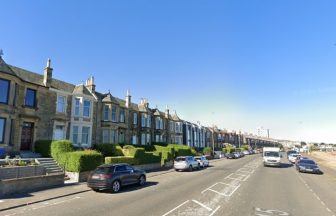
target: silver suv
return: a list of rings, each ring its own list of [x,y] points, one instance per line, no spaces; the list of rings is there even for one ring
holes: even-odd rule
[[[182,157],[177,157],[174,162],[174,168],[176,171],[183,170],[193,171],[195,169],[200,169],[200,163],[198,161],[197,162],[193,156],[184,156]]]

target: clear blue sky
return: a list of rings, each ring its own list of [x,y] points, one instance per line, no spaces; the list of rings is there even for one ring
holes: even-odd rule
[[[258,127],[270,128],[272,137],[317,141],[336,142],[336,72],[336,54],[335,1],[252,0],[210,1],[171,1],[71,1],[9,1],[1,1],[0,26],[0,46],[5,52],[4,58],[8,63],[37,72],[42,72],[48,57],[52,59],[54,70],[54,77],[76,84],[80,83],[91,74],[95,76],[98,90],[105,93],[109,90],[118,97],[124,97],[127,87],[131,90],[133,99],[136,103],[143,97],[148,98],[152,107],[164,108],[167,104],[186,120],[199,121],[206,125],[216,124],[222,128],[236,129],[255,133]]]

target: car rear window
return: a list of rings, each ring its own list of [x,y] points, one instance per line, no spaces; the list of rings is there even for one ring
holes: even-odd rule
[[[182,161],[186,161],[186,158],[182,157],[178,157],[180,158],[176,158],[175,161],[179,162]]]
[[[279,157],[279,152],[265,152],[265,156],[272,157]]]
[[[112,167],[98,167],[95,171],[94,173],[97,174],[106,174],[111,172],[111,170],[115,170],[114,169],[113,165]]]
[[[203,158],[201,157],[195,157],[196,160],[201,160]]]

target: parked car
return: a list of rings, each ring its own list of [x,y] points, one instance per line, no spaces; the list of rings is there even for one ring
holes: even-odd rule
[[[236,159],[237,158],[235,154],[236,153],[227,153],[226,156],[227,159]]]
[[[246,150],[242,152],[244,155],[249,155],[251,153],[247,150]]]
[[[300,172],[304,172],[320,174],[322,173],[319,167],[315,161],[310,159],[301,159],[296,165],[296,169]]]
[[[195,160],[199,162],[199,163],[202,168],[207,167],[209,166],[209,162],[206,157],[207,156],[198,156],[194,158],[196,159]]]
[[[301,155],[296,153],[297,154],[291,154],[288,156],[288,160],[292,163],[295,163],[298,157],[301,157]]]
[[[198,161],[197,162],[193,156],[180,156],[182,157],[177,157],[174,161],[174,168],[176,171],[183,170],[193,171],[195,169],[199,169],[200,167],[200,163]]]
[[[239,152],[235,152],[233,153],[235,156],[235,158],[241,158],[241,154]]]
[[[146,182],[146,175],[145,171],[133,168],[133,167],[127,164],[107,164],[109,165],[104,165],[97,167],[94,171],[90,173],[87,183],[88,187],[96,191],[106,190],[111,189],[115,193],[120,191],[121,187],[128,185],[135,184],[144,185]]]

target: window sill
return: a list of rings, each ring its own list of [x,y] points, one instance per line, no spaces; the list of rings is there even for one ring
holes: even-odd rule
[[[23,108],[31,109],[35,110],[39,110],[39,108],[35,106],[32,106],[22,105]]]

